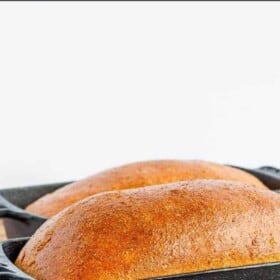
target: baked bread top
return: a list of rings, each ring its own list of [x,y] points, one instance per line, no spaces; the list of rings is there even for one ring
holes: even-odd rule
[[[29,211],[45,217],[50,217],[72,204],[84,198],[100,192],[115,190],[127,189],[186,180],[199,179],[222,179],[242,182],[255,185],[262,188],[265,187],[257,178],[241,170],[227,166],[203,161],[191,160],[184,161],[174,160],[159,160],[157,161],[150,161],[134,163],[111,169],[97,174],[80,181],[68,185],[50,194],[44,196],[27,207],[28,212]]]
[[[34,235],[19,254],[16,265],[29,274],[39,280],[118,279],[140,279],[166,275],[228,267],[234,267],[280,260],[280,195],[269,190],[236,182],[217,180],[194,180],[163,185],[120,191],[107,192],[92,196],[73,205],[47,221]]]

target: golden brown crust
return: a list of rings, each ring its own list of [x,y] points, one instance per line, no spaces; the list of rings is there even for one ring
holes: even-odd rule
[[[158,186],[152,186],[143,188],[103,193],[90,197],[71,206],[49,220],[37,231],[21,252],[16,262],[20,268],[39,280],[118,279],[141,279],[157,276],[227,267],[232,267],[280,260],[280,195],[266,189],[262,189],[240,183],[220,180],[194,180]]]
[[[84,198],[100,192],[115,190],[127,189],[159,184],[196,179],[220,179],[236,181],[252,184],[261,187],[265,187],[257,178],[243,171],[227,166],[203,161],[191,160],[187,161],[169,160],[160,160],[158,161],[150,161],[134,163],[122,166],[102,172],[80,181],[66,186],[58,190],[39,199],[27,207],[28,212],[29,211],[45,217],[50,217],[72,204]]]

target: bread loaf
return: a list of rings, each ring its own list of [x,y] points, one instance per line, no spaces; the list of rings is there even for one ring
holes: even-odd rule
[[[195,180],[121,191],[107,192],[92,196],[73,205],[47,221],[34,235],[19,254],[15,265],[39,280],[56,280],[141,279],[159,276],[229,267],[234,267],[280,260],[280,195],[264,188],[259,188],[242,183],[218,180]]]
[[[199,179],[222,179],[242,182],[255,185],[261,187],[265,187],[257,178],[243,171],[231,167],[208,162],[191,160],[187,161],[167,160],[151,161],[134,163],[122,166],[102,172],[80,181],[66,186],[58,190],[39,199],[27,207],[28,212],[29,211],[45,217],[50,217],[72,204],[84,198],[94,194],[106,191],[136,188],[146,186],[186,180]]]

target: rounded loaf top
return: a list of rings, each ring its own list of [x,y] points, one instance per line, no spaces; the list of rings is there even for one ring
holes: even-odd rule
[[[232,267],[280,260],[280,195],[271,191],[242,183],[220,180],[194,180],[128,190],[107,192],[92,196],[71,206],[47,221],[34,235],[19,254],[16,264],[23,270],[39,280],[118,279],[140,279],[166,275],[228,267]]]
[[[250,174],[241,170],[227,166],[204,161],[192,160],[181,161],[177,160],[158,160],[154,161],[139,162],[126,165],[107,170],[87,178],[68,185],[52,193],[45,195],[27,207],[28,212],[29,211],[45,217],[50,217],[72,204],[91,195],[106,191],[135,188],[166,183],[197,179],[222,179],[242,182],[255,185],[259,187],[265,187],[259,180]]]

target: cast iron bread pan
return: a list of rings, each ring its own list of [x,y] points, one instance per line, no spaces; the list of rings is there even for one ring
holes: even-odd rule
[[[255,279],[262,280],[280,280],[280,262],[273,262],[270,263],[232,268],[219,269],[193,273],[174,275],[166,276],[162,277],[152,278],[154,280],[180,280],[184,279],[191,280],[251,280]],[[17,239],[13,239],[5,241],[0,244],[0,280],[35,280],[32,277],[27,275],[14,265],[14,262],[17,256],[24,245],[28,240],[28,238],[21,238]]]
[[[44,218],[23,210],[25,207],[40,197],[72,182],[64,182],[53,184],[25,187],[13,188],[0,190],[0,217],[4,217],[4,224],[6,232],[8,238],[13,238],[31,236],[36,230],[47,218]],[[280,190],[280,170],[276,168],[266,166],[254,169],[250,169],[234,166],[235,167],[246,171],[254,175],[262,181],[268,187],[273,190]]]

